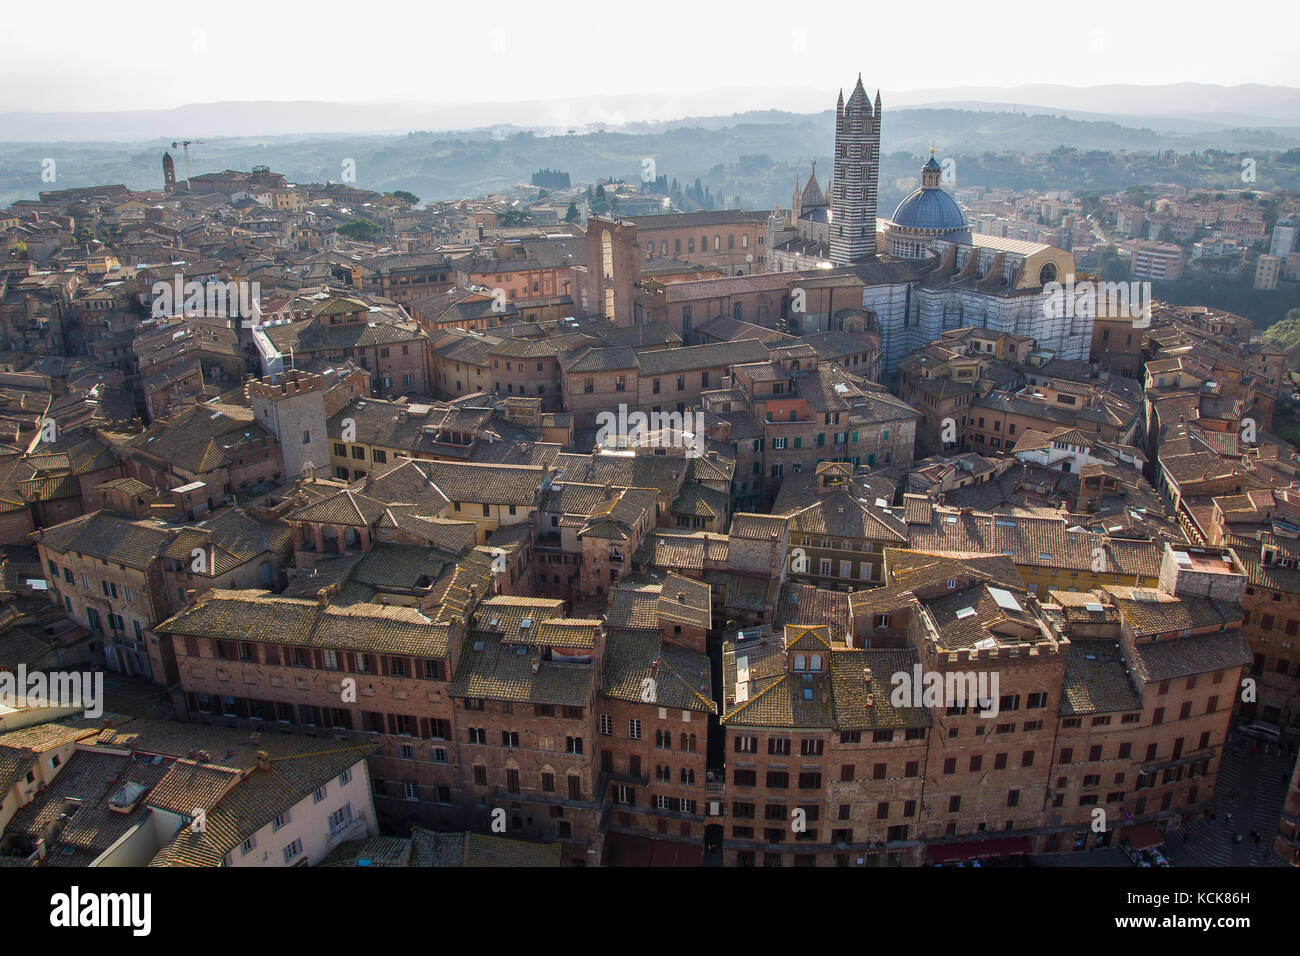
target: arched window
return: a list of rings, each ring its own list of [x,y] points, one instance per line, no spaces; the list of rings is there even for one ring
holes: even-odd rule
[[[807,661],[805,655],[801,654],[796,654],[794,661],[794,670],[799,671],[805,671],[807,668]]]
[[[818,654],[811,655],[810,669],[819,672],[823,669],[823,663],[822,656]]]
[[[714,241],[714,251],[721,251],[721,238],[720,234],[715,234]]]
[[[743,234],[741,238],[741,243],[742,249],[749,249],[749,239],[747,234]]]
[[[735,249],[735,234],[729,234],[728,237],[727,247],[729,251]]]
[[[679,255],[682,250],[682,244],[680,238],[674,240],[674,254]]]

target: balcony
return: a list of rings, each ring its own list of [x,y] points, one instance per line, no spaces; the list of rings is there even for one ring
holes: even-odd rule
[[[368,835],[369,829],[365,812],[359,810],[350,823],[330,835],[327,842],[328,849],[333,849],[338,845],[349,840],[358,839]]]

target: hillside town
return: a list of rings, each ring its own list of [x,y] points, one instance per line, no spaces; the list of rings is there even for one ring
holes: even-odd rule
[[[1242,194],[1180,195],[1171,187],[1109,195],[1091,212],[1076,196],[952,186],[932,154],[895,210],[876,209],[880,129],[890,108],[858,78],[836,103],[834,168],[811,169],[786,208],[688,210],[636,183],[573,183],[553,170],[512,194],[433,202],[344,183],[294,183],[267,167],[188,174],[189,156],[158,155],[158,186],[52,189],[0,211],[0,675],[18,694],[0,697],[0,865],[45,866],[990,866],[1110,852],[1138,865],[1300,866],[1300,448],[1299,348],[1274,345],[1240,314],[1153,297],[1150,283],[1199,268],[1300,289],[1300,194],[1275,193],[1276,220]],[[86,677],[73,700],[30,691],[33,675]],[[1121,274],[1103,270],[1102,245],[1117,245]]]

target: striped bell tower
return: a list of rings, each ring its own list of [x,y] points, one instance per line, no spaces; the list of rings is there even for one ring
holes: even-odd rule
[[[880,134],[881,103],[878,91],[873,109],[860,77],[846,105],[841,91],[836,110],[835,154],[831,193],[832,219],[830,227],[831,239],[831,260],[836,265],[845,265],[874,256],[876,249],[876,216]]]

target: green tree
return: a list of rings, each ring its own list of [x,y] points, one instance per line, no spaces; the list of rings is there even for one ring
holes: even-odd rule
[[[1100,253],[1098,260],[1100,274],[1105,281],[1111,282],[1126,281],[1129,276],[1129,269],[1124,259],[1120,257],[1115,247],[1109,246]]]
[[[1294,308],[1289,311],[1284,319],[1270,326],[1261,334],[1261,338],[1283,349],[1288,349],[1300,340],[1300,308]]]
[[[408,191],[402,190],[392,192],[393,196],[404,201],[413,206],[418,204],[420,200],[418,196]]]
[[[374,241],[382,235],[383,230],[379,225],[369,220],[355,217],[337,228],[338,234],[355,241]]]
[[[569,223],[575,223],[579,222],[580,216],[579,210],[574,202],[570,202],[570,203],[564,217],[564,222]]]

